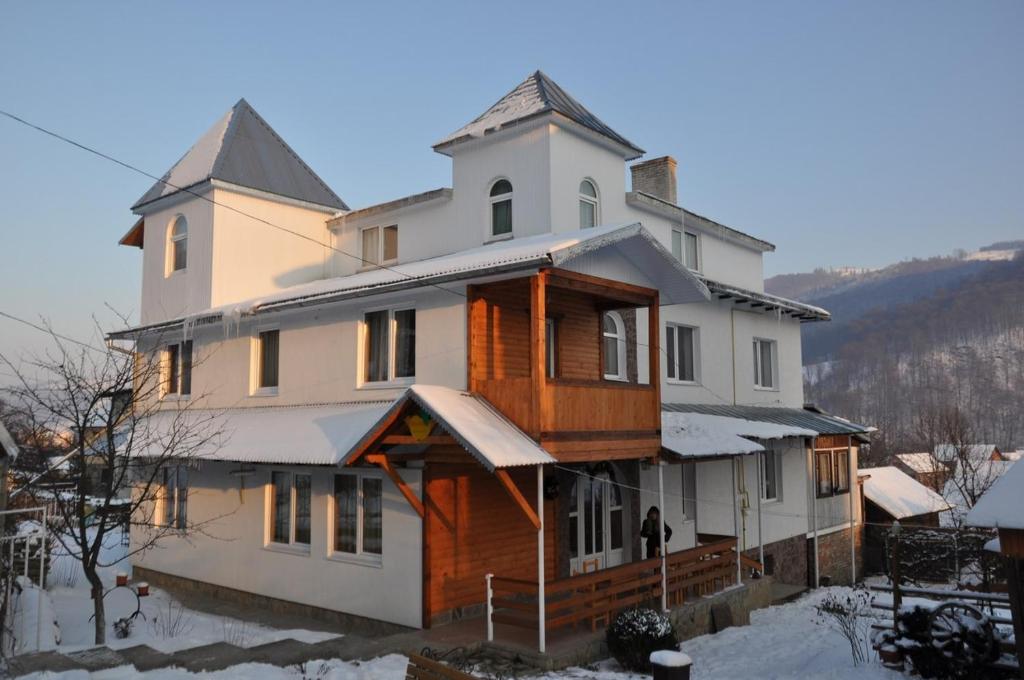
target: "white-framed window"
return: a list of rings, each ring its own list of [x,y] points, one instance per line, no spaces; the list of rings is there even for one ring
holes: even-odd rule
[[[777,389],[777,344],[774,340],[755,338],[753,342],[754,386],[761,389]]]
[[[513,228],[512,215],[512,200],[513,188],[511,182],[506,179],[499,179],[492,184],[489,193],[489,200],[491,216],[491,237],[507,237],[512,235]]]
[[[163,492],[162,497],[161,520],[162,526],[183,530],[187,527],[188,468],[182,464],[177,466],[166,466],[161,470]]]
[[[625,326],[621,315],[613,310],[604,314],[602,320],[603,350],[602,349],[604,379],[622,381],[626,380],[626,339]]]
[[[782,483],[781,462],[781,452],[771,447],[760,453],[761,458],[762,494],[762,499],[769,502],[781,500],[781,487]]]
[[[383,549],[383,515],[382,511],[383,479],[378,473],[356,472],[335,474],[332,501],[332,522],[331,553],[340,557],[355,557],[374,562],[381,561]]]
[[[681,262],[689,269],[693,271],[700,271],[700,242],[699,235],[695,232],[689,231],[682,229],[673,229],[672,234],[672,250],[673,256]]]
[[[416,318],[415,309],[410,307],[372,310],[365,312],[362,327],[363,341],[361,376],[363,384],[382,383],[411,383],[415,377],[416,361],[415,352]]]
[[[257,395],[272,395],[277,394],[279,383],[280,345],[280,331],[276,328],[263,328],[258,330],[253,338],[252,347],[252,382],[251,393]]]
[[[162,392],[164,396],[188,396],[191,392],[191,381],[193,345],[192,341],[183,341],[185,342],[168,345],[163,352],[164,366],[164,375]]]
[[[557,325],[555,319],[547,318],[545,322],[546,369],[546,374],[548,378],[555,378],[557,370]]]
[[[271,474],[270,484],[268,490],[268,543],[278,545],[293,546],[308,549],[311,537],[311,475],[295,473],[288,471],[273,470]]]
[[[665,346],[666,352],[667,376],[670,381],[686,383],[699,383],[700,376],[699,328],[680,324],[670,323],[666,325],[666,339]]]
[[[186,218],[182,215],[177,215],[168,228],[167,243],[167,263],[166,270],[168,275],[178,271],[186,269],[187,265],[188,227]]]
[[[361,256],[364,266],[373,266],[390,264],[396,262],[398,258],[398,229],[397,224],[383,227],[377,226],[361,229]]]
[[[583,179],[580,184],[578,191],[580,227],[582,229],[595,227],[599,222],[599,202],[597,188],[593,181],[588,179]]]

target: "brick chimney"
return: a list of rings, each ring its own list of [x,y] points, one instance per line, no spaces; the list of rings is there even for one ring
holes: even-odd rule
[[[651,195],[673,204],[677,204],[677,162],[670,156],[663,156],[635,164],[630,167],[632,180],[632,191]]]

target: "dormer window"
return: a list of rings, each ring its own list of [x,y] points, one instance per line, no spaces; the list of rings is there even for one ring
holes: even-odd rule
[[[186,269],[187,262],[188,225],[183,215],[178,215],[175,219],[170,228],[168,234],[168,273]]]
[[[389,264],[398,260],[398,228],[396,224],[391,226],[365,228],[361,232],[363,266],[377,266],[383,264]]]
[[[592,181],[588,180],[584,180],[580,183],[579,190],[579,205],[580,229],[593,228],[598,222],[598,197],[596,187]]]
[[[500,179],[493,184],[490,191],[491,223],[491,237],[498,237],[508,236],[512,234],[512,197],[513,187],[507,179]]]

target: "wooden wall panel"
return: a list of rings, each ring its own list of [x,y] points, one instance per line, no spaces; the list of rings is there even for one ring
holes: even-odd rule
[[[601,353],[600,312],[593,297],[582,293],[556,288],[549,288],[547,298],[547,316],[555,320],[558,364],[558,377],[566,379],[587,380],[602,380]]]
[[[537,533],[524,514],[490,473],[474,462],[464,465],[430,465],[427,477],[425,495],[427,514],[424,534],[428,544],[425,591],[425,622],[442,621],[446,613],[484,603],[484,576],[488,573],[508,577],[536,580]],[[555,501],[545,501],[545,569],[548,580],[555,576]],[[510,476],[531,505],[536,505],[536,468],[510,468]]]

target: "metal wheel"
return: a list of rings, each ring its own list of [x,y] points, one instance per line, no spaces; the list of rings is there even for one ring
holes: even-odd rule
[[[933,644],[949,658],[962,660],[977,655],[984,659],[991,657],[995,644],[994,628],[988,617],[975,607],[961,602],[947,602],[934,609],[930,618],[930,631]]]

